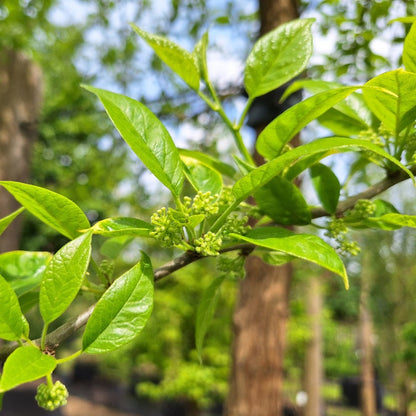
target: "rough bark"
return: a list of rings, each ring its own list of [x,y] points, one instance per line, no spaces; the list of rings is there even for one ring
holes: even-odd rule
[[[260,259],[256,257],[248,257],[246,267],[247,275],[240,285],[240,292],[233,319],[234,340],[232,353],[233,357],[229,397],[227,402],[226,415],[231,416],[260,416],[281,415],[283,406],[282,388],[283,384],[283,360],[289,304],[289,290],[292,273],[292,268],[290,264],[278,267],[267,265]],[[259,0],[259,6],[261,27],[260,34],[264,34],[281,24],[294,19],[298,17],[297,1],[291,0]],[[259,131],[265,126],[257,126]]]
[[[376,405],[375,380],[373,362],[373,351],[374,347],[373,342],[373,328],[371,314],[369,308],[369,285],[370,287],[368,268],[371,267],[365,255],[364,257],[363,266],[363,273],[361,281],[360,306],[360,319],[359,317],[360,328],[361,372],[361,407],[363,416],[374,416],[377,414]]]
[[[303,416],[319,416],[323,414],[323,405],[321,397],[321,391],[323,375],[322,356],[322,289],[320,281],[318,277],[311,277],[309,281],[307,296],[307,309],[311,332],[311,337],[307,346],[305,358],[304,388],[307,394],[308,400],[303,410]]]
[[[3,51],[0,56],[0,180],[15,180],[24,182],[28,180],[32,146],[36,136],[36,126],[42,99],[42,79],[40,69],[29,59],[21,53],[14,51]],[[9,227],[0,238],[0,252],[18,249],[21,224],[18,217]],[[0,189],[0,219],[20,207],[17,203],[4,189]]]

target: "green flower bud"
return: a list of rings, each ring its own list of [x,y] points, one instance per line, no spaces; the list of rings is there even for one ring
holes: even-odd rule
[[[49,386],[45,384],[40,384],[37,389],[37,393],[35,397],[39,407],[41,407],[47,410],[52,411],[58,408],[67,404],[68,392],[65,386],[60,381],[56,381],[56,382],[53,386]]]
[[[221,247],[222,243],[222,238],[216,234],[208,232],[201,237],[195,240],[194,245],[195,243],[195,251],[200,254],[204,256],[217,256]]]

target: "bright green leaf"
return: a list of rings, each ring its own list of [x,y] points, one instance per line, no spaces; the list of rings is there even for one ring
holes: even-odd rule
[[[246,64],[244,80],[244,84],[247,92],[250,98],[254,98],[267,93],[279,87],[302,72],[306,67],[312,54],[312,41],[311,26],[315,19],[299,19],[282,25],[260,38],[255,44],[247,59]]]
[[[27,336],[29,331],[28,323],[22,313],[17,296],[8,282],[0,275],[0,338],[5,340],[12,341],[21,339],[23,336]]]
[[[104,353],[118,348],[134,339],[146,324],[153,308],[153,273],[149,257],[143,253],[141,261],[115,281],[98,302],[87,324],[83,337],[83,351],[90,353]]]
[[[179,196],[182,189],[184,178],[182,163],[177,149],[169,133],[160,121],[147,107],[135,100],[126,96],[97,88],[84,86],[88,90],[92,92],[98,96],[116,128],[117,128],[123,138],[148,169],[176,196]]]
[[[233,187],[233,193],[236,200],[235,204],[237,204],[251,195],[267,183],[274,177],[280,174],[282,170],[288,167],[294,162],[302,158],[311,156],[312,154],[321,153],[325,155],[348,151],[369,150],[389,160],[403,170],[414,180],[412,172],[403,165],[396,159],[386,152],[380,147],[365,140],[343,138],[341,137],[332,137],[319,139],[312,142],[295,148],[287,152],[265,164],[255,169],[235,183]]]
[[[291,182],[284,178],[277,176],[269,182],[255,193],[254,197],[262,213],[269,217],[278,224],[283,225],[305,225],[310,223],[311,219],[311,214],[308,206],[299,188]]]
[[[188,170],[187,175],[189,181],[192,185],[197,191],[207,192],[209,191],[213,195],[220,194],[222,189],[222,177],[218,172],[203,164],[197,163],[188,162],[187,166]]]
[[[202,37],[195,46],[193,53],[196,58],[197,64],[198,62],[199,71],[202,77],[206,82],[210,82],[209,79],[207,61],[207,51],[209,40],[209,35],[206,31]]]
[[[344,265],[340,258],[333,248],[318,237],[314,235],[304,234],[298,234],[283,228],[275,227],[263,227],[249,231],[245,236],[233,234],[234,237],[261,247],[264,247],[274,251],[279,251],[301,259],[307,260],[323,267],[341,276],[343,279],[345,287],[348,289],[348,279]]]
[[[366,83],[363,92],[364,97],[369,107],[377,117],[384,125],[388,129],[398,137],[400,132],[411,123],[414,123],[416,115],[416,94],[413,93],[416,89],[416,73],[407,72],[402,69],[396,70],[384,73],[372,79]]]
[[[41,316],[47,325],[56,319],[65,311],[75,298],[81,286],[89,264],[91,253],[91,247],[92,231],[88,232],[63,246],[53,257],[48,264],[41,282],[39,299]]]
[[[203,342],[208,329],[211,322],[213,318],[218,301],[220,292],[220,288],[226,276],[221,276],[216,278],[203,293],[197,309],[195,338],[196,347],[199,357],[203,356],[202,355]]]
[[[64,196],[43,188],[28,184],[10,181],[0,181],[1,185],[14,196],[17,201],[36,217],[68,238],[73,239],[79,235],[79,230],[85,229],[90,226],[88,219],[79,207],[73,202]]]
[[[0,273],[9,283],[17,295],[17,297],[39,286],[47,264],[52,257],[52,253],[44,252],[14,251],[11,251],[0,254]]]
[[[150,232],[153,228],[151,224],[136,218],[126,217],[116,217],[114,218],[109,218],[98,222],[91,228],[94,234],[102,235],[108,237],[126,236],[141,237],[148,237]]]
[[[172,41],[164,37],[148,33],[144,31],[132,23],[131,25],[136,33],[144,39],[164,63],[190,86],[193,90],[199,90],[200,77],[198,63],[196,57]]]
[[[359,87],[344,87],[330,90],[319,93],[300,102],[291,107],[272,121],[261,133],[258,138],[256,144],[257,151],[264,157],[269,160],[274,158],[280,154],[284,146],[305,126],[356,90]]]
[[[410,30],[406,37],[404,42],[403,59],[403,63],[406,70],[412,72],[416,72],[416,21],[412,25]]]
[[[20,213],[24,211],[24,207],[22,207],[7,216],[1,219],[0,220],[0,236],[10,224]]]
[[[8,391],[21,384],[36,380],[49,374],[56,368],[56,361],[54,357],[42,353],[38,348],[31,346],[26,346],[18,348],[13,352],[12,352],[5,362],[2,375],[0,381],[0,392]]]
[[[336,210],[338,203],[340,195],[341,186],[339,181],[337,177],[334,173],[330,168],[323,164],[316,164],[310,167],[310,173],[312,181],[314,187],[318,197],[324,209],[329,213],[334,214]]]
[[[18,300],[23,314],[25,314],[31,309],[39,303],[39,292],[37,291],[31,291],[19,296]]]

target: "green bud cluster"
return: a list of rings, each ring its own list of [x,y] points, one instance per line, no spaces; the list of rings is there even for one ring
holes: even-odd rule
[[[218,213],[219,208],[218,199],[218,195],[213,196],[210,192],[204,192],[199,191],[195,196],[192,201],[192,205],[190,205],[190,215],[198,215],[203,214],[207,216],[213,215]],[[184,203],[189,205],[190,198]]]
[[[357,243],[352,241],[348,240],[346,235],[348,231],[348,229],[343,218],[332,218],[327,225],[327,230],[325,234],[327,236],[334,239],[337,243],[337,249],[344,253],[348,253],[355,256],[359,254],[360,249]]]
[[[368,130],[363,130],[358,133],[357,137],[358,139],[367,140],[377,145],[382,146],[384,145],[383,141],[380,134],[380,131],[377,132],[372,129],[366,129]]]
[[[221,229],[221,234],[225,239],[228,234],[233,233],[244,235],[251,227],[247,225],[248,217],[246,216],[241,217],[237,214],[231,214]]]
[[[178,245],[181,243],[183,237],[182,224],[179,223],[172,214],[171,209],[167,209],[164,207],[154,213],[151,217],[151,224],[154,226],[153,231],[150,232],[150,236],[154,237],[163,247],[170,247]]]
[[[356,218],[361,219],[367,218],[371,216],[375,213],[376,207],[376,205],[371,200],[365,199],[360,199],[362,200],[358,200],[352,210],[350,210],[347,216]]]
[[[41,407],[47,410],[52,411],[56,409],[61,406],[65,406],[67,404],[68,392],[64,384],[57,380],[54,385],[50,386],[45,384],[40,384],[37,389],[37,393],[35,397],[39,407]]]
[[[227,186],[228,187],[224,187],[218,199],[218,204],[220,208],[227,207],[234,203],[235,198],[234,197],[232,192],[232,188]]]
[[[212,232],[208,232],[202,236],[194,241],[195,251],[199,253],[204,256],[217,256],[221,247],[222,243],[222,237]]]

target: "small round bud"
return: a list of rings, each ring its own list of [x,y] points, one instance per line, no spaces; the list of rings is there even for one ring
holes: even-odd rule
[[[37,393],[35,397],[39,407],[41,407],[47,410],[52,411],[58,408],[67,404],[68,392],[64,384],[57,380],[54,385],[50,386],[44,384],[40,384],[37,389]]]

